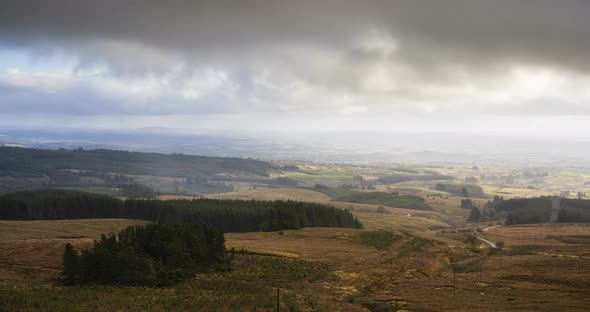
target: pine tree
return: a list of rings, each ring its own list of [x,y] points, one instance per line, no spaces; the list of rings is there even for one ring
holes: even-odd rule
[[[65,250],[63,258],[63,262],[64,268],[63,275],[62,279],[65,284],[71,284],[75,283],[78,279],[80,271],[80,263],[78,254],[70,243],[66,243]]]
[[[477,208],[476,206],[471,208],[470,214],[468,218],[468,221],[474,222],[478,222],[480,220],[481,216],[481,211],[480,213],[478,206]]]

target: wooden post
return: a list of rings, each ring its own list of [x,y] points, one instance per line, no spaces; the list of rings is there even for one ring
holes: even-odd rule
[[[457,271],[456,273],[454,269],[453,271],[453,298],[457,293]]]
[[[273,289],[276,289],[277,293],[276,298],[277,302],[276,300],[276,311],[279,312],[280,310],[280,289],[279,287],[277,287]]]
[[[482,259],[480,256],[479,263],[479,280],[481,283],[482,277]]]

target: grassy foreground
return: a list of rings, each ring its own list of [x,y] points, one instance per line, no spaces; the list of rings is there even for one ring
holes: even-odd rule
[[[272,287],[294,286],[299,283],[312,283],[322,276],[328,269],[328,265],[320,263],[280,257],[257,255],[238,252],[234,254],[234,259],[225,272],[202,275],[171,288],[160,288],[98,285],[62,287],[57,286],[45,287],[35,287],[20,289],[0,288],[0,311],[158,311],[177,311],[197,309],[201,311],[272,311],[276,304],[276,294]],[[311,293],[295,293],[284,292],[281,296],[281,309],[286,311],[317,310],[325,310]]]

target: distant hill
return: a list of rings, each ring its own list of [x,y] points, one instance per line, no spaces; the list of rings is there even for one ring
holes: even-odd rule
[[[421,175],[415,174],[397,174],[393,175],[388,175],[377,179],[377,182],[384,184],[394,184],[412,181],[426,181],[447,180],[454,180],[455,178],[451,176],[438,174],[425,174]],[[405,171],[412,172],[408,169],[405,169]],[[401,169],[395,169],[399,171]]]
[[[53,186],[83,186],[90,187],[120,185],[131,182],[129,176],[151,176],[176,178],[165,183],[156,181],[152,187],[172,190],[185,189],[193,193],[207,193],[224,192],[232,189],[219,182],[231,181],[231,177],[266,179],[272,167],[271,163],[250,159],[196,156],[180,154],[167,154],[132,152],[101,149],[95,150],[85,150],[81,149],[69,150],[62,149],[52,150],[10,147],[0,147],[0,192],[31,188]],[[149,184],[145,180],[140,183]]]
[[[248,173],[260,176],[267,176],[271,165],[265,162],[251,159],[212,157],[198,156],[179,154],[166,154],[120,151],[102,149],[96,150],[67,150],[63,149],[57,150],[50,150],[8,147],[0,147],[0,175],[7,175],[19,177],[37,177],[54,169],[74,169],[116,172],[127,174],[170,176],[175,177],[188,177],[194,175],[225,173]]]

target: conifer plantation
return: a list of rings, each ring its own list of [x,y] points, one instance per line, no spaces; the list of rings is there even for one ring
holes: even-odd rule
[[[92,283],[105,284],[158,285],[169,285],[195,273],[208,270],[225,260],[224,232],[269,231],[307,227],[346,227],[359,228],[363,225],[348,211],[317,204],[288,201],[250,201],[207,199],[181,200],[153,200],[133,199],[123,200],[103,195],[63,190],[39,190],[10,193],[0,197],[0,220],[48,220],[118,218],[147,220],[159,223],[150,225],[129,227],[117,234],[102,235],[94,244],[93,248],[79,253],[68,242],[63,257],[62,284]]]
[[[225,255],[225,250],[223,233],[211,227],[205,225],[185,224],[151,224],[144,226],[131,226],[116,234],[104,235],[94,243],[94,247],[90,250],[85,250],[79,255],[68,242],[66,246],[63,260],[64,268],[62,279],[63,284],[87,283],[147,285],[168,285],[207,269],[216,264],[223,262]]]
[[[303,227],[338,227],[361,228],[362,224],[348,211],[319,204],[290,201],[253,201],[206,199],[182,200],[142,200],[138,199],[122,200],[107,196],[74,191],[58,190],[41,190],[10,193],[0,197],[0,220],[44,220],[118,218],[147,220],[163,223],[177,223],[206,224],[214,227],[223,232],[273,231],[287,229],[299,229]]]

